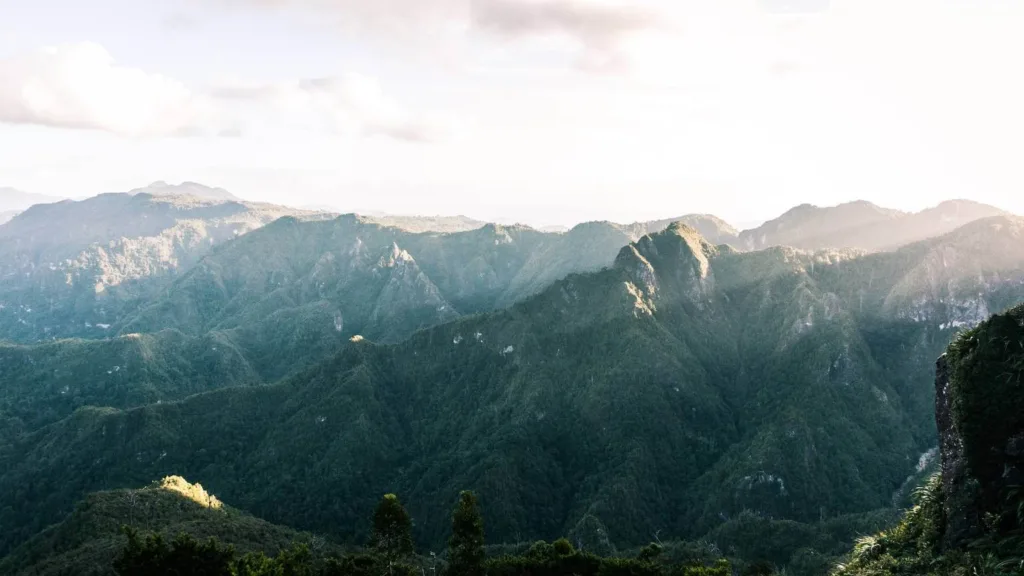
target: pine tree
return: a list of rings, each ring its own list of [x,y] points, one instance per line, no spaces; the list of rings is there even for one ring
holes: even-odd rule
[[[396,561],[413,554],[414,549],[411,531],[412,522],[408,514],[395,494],[387,494],[382,499],[375,510],[373,522],[373,530],[370,545],[377,553],[387,559],[390,568]]]
[[[484,533],[483,520],[477,504],[475,495],[469,491],[462,491],[460,497],[459,502],[453,513],[452,526],[452,534],[448,546],[448,556],[449,564],[446,576],[479,576],[483,574],[484,551]]]

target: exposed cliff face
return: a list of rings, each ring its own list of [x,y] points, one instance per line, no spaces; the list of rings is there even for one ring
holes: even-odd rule
[[[961,334],[937,362],[935,416],[940,439],[941,477],[935,476],[916,493],[916,504],[894,529],[858,540],[851,557],[833,573],[837,576],[916,576],[922,574],[1024,574],[1024,392],[1024,304],[1004,313],[993,316],[974,329]]]
[[[996,316],[961,336],[938,362],[936,381],[936,421],[940,436],[945,522],[942,545],[946,549],[957,548],[989,532],[999,533],[1010,528],[1015,520],[1015,510],[1007,510],[1010,502],[1024,481],[1024,305]]]
[[[948,357],[944,354],[936,363],[936,422],[940,437],[942,493],[953,496],[944,499],[945,530],[943,546],[949,548],[978,535],[981,524],[978,504],[976,500],[976,484],[970,477],[964,455],[963,439],[956,425],[952,412],[953,396],[950,378],[950,369]]]

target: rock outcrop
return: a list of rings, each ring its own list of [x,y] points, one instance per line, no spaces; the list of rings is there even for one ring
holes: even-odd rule
[[[936,375],[936,422],[940,437],[944,523],[942,546],[945,550],[957,548],[992,531],[999,532],[1015,519],[1007,505],[1024,483],[1024,305],[1002,314],[996,315],[976,328],[962,335],[938,361]]]

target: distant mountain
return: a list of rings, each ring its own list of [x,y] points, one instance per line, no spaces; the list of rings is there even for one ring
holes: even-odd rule
[[[330,221],[304,222],[286,218],[223,247],[174,284],[168,296],[117,324],[121,332],[147,332],[171,327],[195,335],[209,330],[243,329],[272,314],[285,314],[333,329],[344,339],[356,334],[383,341],[400,341],[416,330],[511,303],[537,292],[568,273],[597,270],[611,263],[617,250],[632,239],[627,232],[609,224],[583,225],[564,235],[540,233],[529,228],[488,225],[476,230],[449,234],[432,233],[414,234],[398,228],[383,226],[366,217],[347,215]]]
[[[386,215],[369,215],[363,217],[366,221],[415,233],[432,232],[449,233],[470,231],[482,228],[487,223],[464,216],[408,216]]]
[[[171,328],[197,335],[209,330],[245,330],[273,313],[308,319],[317,326],[336,326],[340,338],[358,334],[385,343],[399,341],[419,330],[466,315],[506,307],[539,292],[568,274],[595,271],[610,265],[621,247],[662,226],[661,222],[626,227],[602,222],[582,224],[563,234],[545,234],[524,226],[487,225],[467,232],[413,234],[399,227],[382,226],[373,218],[349,215],[329,221],[309,222],[283,220],[225,246],[171,286],[167,297],[116,323],[116,329],[124,333],[145,332]]]
[[[549,225],[545,226],[542,226],[538,228],[540,231],[550,233],[562,233],[567,232],[571,229],[565,226],[559,225]]]
[[[17,210],[12,210],[8,211],[0,211],[0,225],[4,224],[14,218],[14,217],[21,212]]]
[[[461,489],[475,489],[488,511],[488,537],[498,542],[572,535],[634,545],[661,536],[700,536],[746,514],[765,519],[809,521],[889,507],[934,444],[932,364],[958,330],[1024,298],[1024,218],[994,217],[895,251],[873,254],[852,250],[806,252],[786,247],[746,253],[709,243],[693,228],[677,224],[621,248],[611,268],[566,277],[509,308],[455,319],[387,346],[356,337],[335,346],[336,353],[275,385],[235,387],[132,409],[80,408],[68,418],[41,428],[29,426],[0,445],[0,555],[70,512],[72,504],[91,491],[139,484],[172,473],[200,479],[216,494],[270,521],[355,539],[381,491],[398,492],[409,504],[419,541],[440,547],[450,530],[446,509]],[[545,239],[538,231],[490,226],[451,242],[449,235],[407,236],[349,217],[314,227],[287,218],[217,249],[170,293],[189,296],[168,309],[213,338],[247,324],[245,308],[289,311],[268,319],[257,348],[280,364],[307,343],[303,330],[275,329],[324,295],[366,292],[365,325],[387,335],[390,322],[378,302],[485,303],[508,289],[503,264],[526,261],[519,247]],[[55,390],[5,373],[0,392],[23,403],[13,421],[30,417],[32,402],[66,411]],[[12,352],[33,360],[9,361],[32,379],[53,370],[92,370],[60,362],[60,354],[30,347]],[[93,394],[87,402],[131,406],[133,401],[101,397],[107,387],[66,379],[67,394]],[[180,358],[209,363],[211,357],[185,352]],[[471,253],[489,241],[496,251]],[[460,293],[468,280],[483,283]],[[228,272],[226,262],[245,263]]]
[[[180,270],[188,268],[217,245],[286,215],[314,217],[294,210],[270,205],[206,200],[193,196],[156,196],[143,194],[105,194],[81,201],[64,201],[53,204],[36,205],[0,227],[0,339],[29,340],[66,336],[106,336],[108,327],[138,300],[150,298]]]
[[[797,207],[757,228],[740,233],[735,245],[742,250],[759,250],[774,246],[787,246],[813,250],[831,248],[856,248],[872,251],[891,250],[917,241],[942,235],[975,220],[1007,214],[997,208],[966,200],[945,202],[933,208],[916,213],[908,213],[882,208],[865,201],[860,201],[824,208],[806,204]]]
[[[632,225],[644,229],[644,234],[656,233],[666,229],[669,225],[675,222],[680,222],[695,229],[709,242],[716,244],[734,244],[739,236],[739,230],[718,217],[708,214],[692,214],[675,218],[639,223]]]
[[[668,225],[667,221],[626,225],[588,222],[564,233],[542,233],[524,226],[485,225],[464,217],[338,217],[269,205],[224,200],[217,190],[190,183],[175,186],[158,183],[130,194],[105,194],[85,200],[36,207],[0,227],[0,337],[21,342],[68,337],[92,337],[175,328],[197,336],[210,329],[255,330],[266,315],[293,313],[290,317],[332,328],[339,323],[338,336],[344,339],[356,333],[379,340],[397,341],[417,330],[465,315],[504,307],[536,293],[570,273],[593,271],[610,265],[621,246]],[[681,217],[716,240],[732,238],[734,230],[710,215]],[[250,237],[246,234],[282,216],[297,216]],[[221,252],[213,247],[239,236]]]
[[[0,214],[11,212],[19,212],[24,210],[35,204],[48,204],[58,202],[63,198],[23,192],[12,188],[0,187]],[[5,221],[0,215],[0,223]]]
[[[192,182],[186,182],[176,185],[172,185],[162,181],[157,181],[147,186],[129,191],[128,195],[146,194],[157,197],[172,196],[191,196],[207,200],[230,202],[239,202],[243,200],[221,188],[215,188]]]

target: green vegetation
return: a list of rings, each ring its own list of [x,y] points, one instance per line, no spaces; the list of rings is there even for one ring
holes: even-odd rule
[[[15,576],[28,575],[87,574],[91,576],[213,575],[220,576],[335,576],[441,574],[450,576],[494,574],[513,576],[532,574],[725,576],[731,574],[728,561],[708,554],[662,553],[662,545],[652,543],[634,555],[602,556],[576,549],[567,539],[533,543],[518,553],[505,552],[486,558],[483,537],[483,521],[473,493],[463,492],[452,515],[452,531],[448,555],[417,555],[411,540],[409,515],[393,493],[383,496],[374,515],[368,548],[344,550],[322,539],[264,523],[224,505],[198,485],[193,485],[178,477],[170,477],[145,489],[94,494],[61,524],[52,527],[0,563],[3,573]],[[119,530],[113,527],[118,521],[124,522]]]
[[[139,536],[139,544],[151,537],[159,537],[163,543],[171,542],[181,533],[206,543],[211,537],[232,546],[242,555],[260,551],[274,556],[298,544],[307,546],[317,558],[341,554],[344,550],[321,537],[268,523],[222,503],[199,486],[190,484],[180,477],[169,477],[144,488],[93,493],[77,504],[72,513],[60,522],[43,530],[0,561],[0,573],[13,576],[109,575],[114,561],[128,541],[122,527],[129,528]]]
[[[446,572],[448,576],[476,576],[482,574],[484,569],[485,549],[485,543],[483,519],[477,505],[475,494],[464,490],[460,495],[458,503],[452,519],[452,534],[448,542],[448,567]]]
[[[965,318],[931,310],[885,310],[868,297],[861,313],[857,291],[846,288],[873,261],[877,268],[874,289],[886,294],[913,268],[906,261],[931,262],[934,253],[951,253],[945,241],[899,253],[870,256],[778,250],[746,254],[709,246],[691,229],[676,226],[625,249],[612,270],[570,277],[510,309],[463,319],[419,332],[400,344],[381,346],[368,341],[336,343],[339,352],[276,385],[225,389],[129,410],[82,409],[55,425],[24,433],[0,451],[0,521],[10,528],[0,539],[4,551],[68,513],[73,503],[90,491],[129,486],[171,473],[199,477],[215,492],[268,520],[359,542],[360,522],[377,504],[367,496],[382,489],[408,495],[417,541],[440,547],[449,531],[440,503],[451,502],[464,487],[472,488],[494,515],[489,535],[504,542],[579,534],[581,539],[627,548],[647,543],[656,531],[677,538],[698,539],[749,511],[759,517],[808,524],[889,507],[935,439],[916,411],[933,400],[925,366],[944,348],[952,332],[940,325]],[[1009,277],[1005,268],[984,269],[985,261],[973,258],[970,274]],[[288,367],[287,349],[267,341],[266,356]]]
[[[370,541],[370,546],[373,551],[387,560],[390,565],[411,555],[414,550],[411,528],[413,522],[395,494],[387,494],[382,499],[375,510],[373,518],[373,529]]]
[[[959,336],[940,365],[937,385],[939,398],[937,414],[942,442],[942,472],[916,493],[916,504],[895,529],[859,540],[848,562],[837,573],[842,576],[937,574],[965,575],[1024,574],[1024,442],[1024,421],[1021,417],[1024,395],[1024,305],[998,315]]]
[[[174,277],[199,261],[212,248],[287,215],[308,218],[321,217],[298,210],[264,204],[204,199],[193,196],[156,196],[145,194],[104,194],[79,202],[69,201],[34,206],[0,228],[0,333],[3,339],[26,342],[62,337],[107,338],[118,319],[138,308],[142,303],[160,296]]]
[[[929,464],[936,443],[930,366],[960,327],[976,323],[1005,302],[1024,299],[1024,224],[1017,218],[978,221],[945,237],[882,254],[776,248],[747,254],[706,242],[695,229],[677,224],[621,248],[611,267],[600,270],[628,230],[598,223],[554,236],[519,227],[490,226],[458,234],[412,234],[351,217],[315,222],[286,218],[206,251],[203,259],[162,288],[150,304],[117,308],[113,339],[0,345],[0,553],[22,565],[25,547],[48,545],[44,535],[90,493],[139,485],[174,473],[200,479],[213,492],[268,521],[315,532],[348,545],[364,545],[374,507],[384,516],[369,551],[394,571],[411,562],[413,542],[436,550],[451,544],[454,570],[466,575],[479,570],[482,535],[462,490],[471,488],[489,514],[487,535],[495,544],[483,566],[493,571],[663,572],[697,558],[705,571],[722,555],[753,574],[773,566],[800,575],[820,574],[862,534],[883,530]],[[984,446],[1021,425],[1009,411],[1019,401],[1014,360],[993,364],[1008,338],[958,345],[951,351],[957,416],[971,472],[986,479],[1002,473]],[[135,544],[159,557],[175,554],[174,531],[157,541],[139,537]],[[980,382],[1006,373],[1001,403],[975,391]],[[961,415],[980,411],[1007,423],[991,429]],[[1006,499],[1012,489],[979,490],[982,502]],[[370,560],[351,557],[348,571],[381,569]],[[463,521],[450,523],[446,507],[458,499]],[[391,500],[375,501],[380,492],[402,494],[410,510]],[[183,529],[197,540],[181,550],[200,550],[207,535]],[[287,547],[261,548],[267,563]],[[526,541],[567,539],[534,548]]]

